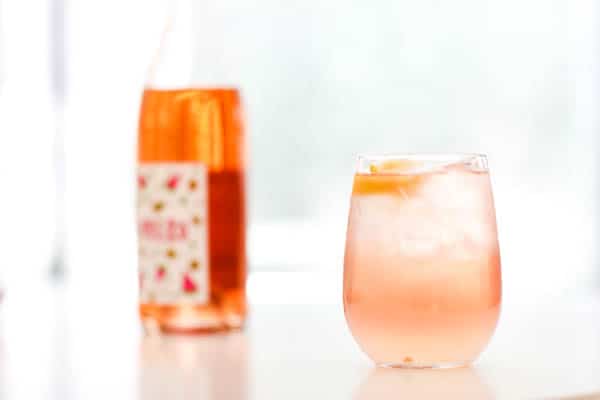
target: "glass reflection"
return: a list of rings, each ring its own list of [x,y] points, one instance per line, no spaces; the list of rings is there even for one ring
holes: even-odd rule
[[[180,399],[193,399],[246,400],[248,384],[248,348],[247,339],[244,333],[238,332],[229,334],[205,336],[147,336],[142,339],[140,354],[140,367],[139,400],[146,400],[175,398]]]
[[[482,379],[474,368],[441,369],[437,370],[412,370],[377,368],[370,374],[360,386],[355,395],[354,400],[365,400],[378,399],[382,400],[403,398],[404,399],[436,400],[440,399],[485,400],[491,400],[495,398],[491,390]]]

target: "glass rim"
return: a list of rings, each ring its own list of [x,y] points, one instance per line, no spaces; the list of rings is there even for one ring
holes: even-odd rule
[[[389,161],[417,161],[425,163],[416,169],[407,173],[422,172],[426,172],[444,167],[455,165],[464,165],[478,172],[489,171],[487,159],[487,155],[482,153],[460,153],[458,152],[454,153],[363,153],[357,155],[358,165],[357,171],[370,173],[369,168],[373,163]]]

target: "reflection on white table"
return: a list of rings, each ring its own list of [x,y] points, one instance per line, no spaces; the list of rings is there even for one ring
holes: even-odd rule
[[[93,284],[72,283],[67,287],[28,286],[11,288],[2,307],[2,328],[0,336],[0,399],[135,399],[140,400],[173,399],[264,400],[275,399],[347,399],[351,400],[382,399],[557,399],[561,398],[592,399],[600,397],[600,294],[557,299],[540,308],[505,306],[499,328],[488,349],[474,367],[451,370],[396,370],[378,369],[360,352],[346,328],[340,304],[265,304],[265,296],[253,292],[263,284],[257,276],[250,280],[251,317],[245,331],[205,336],[144,336],[140,329],[136,313],[135,283],[103,282],[96,276]]]
[[[488,400],[495,399],[492,388],[485,383],[476,368],[462,368],[446,370],[395,370],[378,368],[372,370],[356,392],[355,400],[379,399],[384,400],[400,398],[430,400],[447,398],[452,399],[468,399]]]

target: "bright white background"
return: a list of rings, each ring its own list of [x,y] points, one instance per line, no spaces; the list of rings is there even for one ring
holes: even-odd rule
[[[286,290],[249,278],[251,298],[260,302],[339,301],[345,226],[355,155],[360,152],[469,151],[489,154],[499,223],[506,301],[513,304],[540,300],[594,287],[600,282],[595,246],[598,223],[597,169],[598,39],[600,11],[595,1],[540,0],[514,1],[344,1],[338,0],[293,2],[225,0],[206,5],[206,10],[223,21],[223,31],[211,32],[227,51],[230,73],[237,76],[245,94],[250,156],[249,185],[250,233],[249,251],[252,272],[290,282]],[[160,0],[71,0],[66,11],[66,98],[64,126],[66,189],[67,258],[70,280],[85,282],[124,282],[135,287],[134,185],[135,145],[138,108],[145,74],[164,22],[163,5]],[[0,0],[0,75],[0,267],[9,287],[26,290],[27,282],[45,276],[52,254],[55,211],[53,148],[56,120],[50,73],[51,57],[50,12],[47,0]]]

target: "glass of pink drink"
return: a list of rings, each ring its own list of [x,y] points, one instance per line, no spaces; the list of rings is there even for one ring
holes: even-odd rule
[[[494,332],[500,312],[501,294],[501,272],[495,213],[486,156],[473,154],[452,154],[448,155],[404,155],[360,157],[353,187],[344,262],[344,311],[349,328],[362,350],[378,365],[391,367],[436,368],[462,366],[471,363],[485,347]]]

